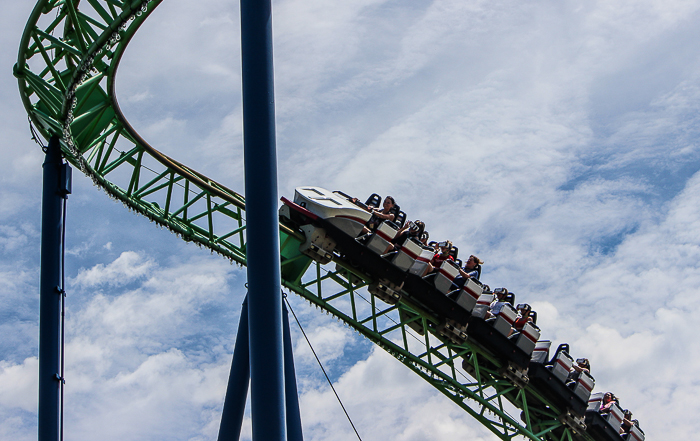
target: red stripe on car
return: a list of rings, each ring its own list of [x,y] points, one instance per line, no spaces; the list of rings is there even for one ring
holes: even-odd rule
[[[441,268],[439,271],[440,273],[441,274],[446,277],[449,281],[453,281],[455,277],[455,276],[450,274],[446,271]]]
[[[312,219],[312,220],[316,220],[320,217],[315,214],[295,203],[291,201],[282,196],[281,200],[284,204],[288,206],[292,209],[303,214],[304,215]]]

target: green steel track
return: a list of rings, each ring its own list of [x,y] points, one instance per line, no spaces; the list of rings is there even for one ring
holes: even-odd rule
[[[241,265],[245,265],[245,201],[244,197],[154,149],[132,128],[120,110],[115,92],[115,76],[124,50],[135,33],[162,0],[39,0],[25,27],[13,73],[18,80],[21,98],[31,121],[45,138],[59,136],[64,157],[113,197],[128,207],[176,233],[184,240],[202,245]],[[382,348],[450,399],[501,439],[562,440],[593,440],[590,436],[567,427],[557,418],[564,410],[546,402],[531,386],[516,386],[499,374],[501,364],[484,349],[470,343],[456,345],[433,333],[439,319],[404,300],[391,307],[368,293],[366,287],[372,280],[343,266],[341,262],[322,266],[298,251],[303,238],[299,232],[280,225],[283,286],[331,314]],[[462,360],[467,360],[470,375],[462,368]],[[421,335],[415,329],[430,330]]]

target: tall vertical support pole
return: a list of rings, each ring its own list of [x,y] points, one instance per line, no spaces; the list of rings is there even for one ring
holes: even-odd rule
[[[240,435],[250,379],[249,337],[248,300],[247,295],[242,306],[238,329],[227,390],[225,398],[219,432],[218,441],[236,441],[240,439]]]
[[[273,75],[271,0],[241,0],[242,66],[243,101],[244,155],[247,224],[246,229],[247,242],[246,251],[249,294],[249,342],[251,373],[251,410],[253,439],[259,441],[286,440],[286,426],[284,386],[282,330],[282,307],[277,202],[278,204]]]
[[[61,261],[62,219],[61,171],[62,159],[58,137],[54,136],[50,140],[43,165],[42,219],[41,246],[39,345],[39,392],[38,415],[38,441],[59,441],[60,433],[60,392],[62,379],[60,375],[60,321],[62,293],[60,270]]]

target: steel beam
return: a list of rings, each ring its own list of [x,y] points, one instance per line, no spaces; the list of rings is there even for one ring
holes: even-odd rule
[[[287,435],[288,441],[303,441],[303,437],[296,379],[293,354],[287,308],[283,302],[283,329],[284,351],[284,364],[285,384]]]
[[[244,161],[246,197],[247,231],[247,242],[246,251],[249,294],[249,331],[251,374],[251,409],[253,440],[262,441],[286,440],[282,331],[282,306],[279,243],[278,203],[273,74],[271,4],[270,0],[241,0]]]
[[[242,306],[234,350],[231,369],[221,419],[218,441],[236,441],[240,439],[241,430],[250,379],[250,370],[248,316],[247,295]]]
[[[54,136],[50,139],[43,165],[42,222],[41,232],[39,344],[39,391],[38,414],[38,441],[60,441],[60,394],[62,383],[60,372],[60,356],[61,342],[60,338],[62,290],[61,283],[62,204],[61,181],[62,156],[58,137]]]

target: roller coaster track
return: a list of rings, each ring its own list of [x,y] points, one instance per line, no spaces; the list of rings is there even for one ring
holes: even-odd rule
[[[120,110],[115,91],[115,76],[124,50],[135,33],[162,0],[40,0],[33,10],[23,33],[14,74],[18,81],[21,98],[31,121],[45,138],[59,136],[64,157],[113,197],[128,207],[176,233],[184,240],[194,242],[242,265],[246,264],[245,199],[241,195],[176,161],[152,147],[133,129]],[[501,439],[508,440],[518,437],[534,440],[594,440],[588,434],[567,426],[559,417],[565,411],[550,403],[528,384],[514,384],[499,373],[503,365],[486,350],[469,342],[458,345],[444,339],[434,332],[438,319],[406,299],[391,307],[366,291],[372,279],[339,262],[321,265],[298,251],[304,239],[299,231],[280,225],[283,286],[335,317],[386,351],[442,393]],[[415,329],[429,330],[421,335]]]

